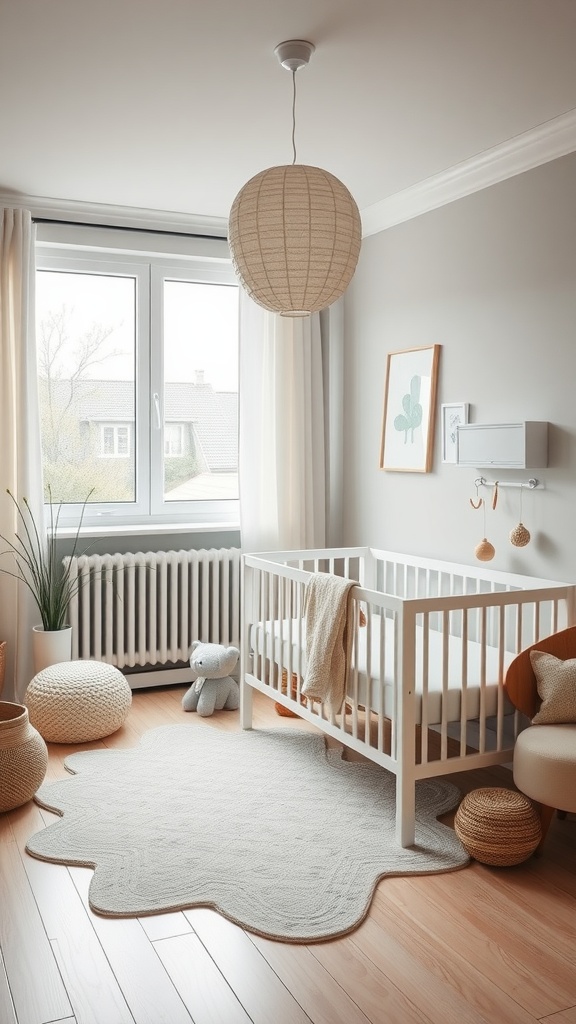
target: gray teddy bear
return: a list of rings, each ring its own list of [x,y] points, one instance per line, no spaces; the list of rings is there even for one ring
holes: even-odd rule
[[[240,653],[237,647],[194,641],[191,648],[190,665],[198,677],[181,700],[184,711],[196,711],[200,716],[207,717],[212,715],[215,710],[236,710],[239,706],[239,685],[230,675],[237,663]]]

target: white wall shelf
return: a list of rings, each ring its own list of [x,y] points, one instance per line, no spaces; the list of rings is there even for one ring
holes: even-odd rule
[[[503,424],[463,424],[457,428],[457,464],[461,466],[480,468],[484,467],[524,469],[546,467],[548,463],[548,423],[544,421],[523,421],[523,422]]]

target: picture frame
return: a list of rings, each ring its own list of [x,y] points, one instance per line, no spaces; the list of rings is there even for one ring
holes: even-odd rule
[[[387,362],[380,454],[380,468],[384,470],[406,472],[430,472],[432,463],[438,367],[441,345],[429,346],[388,353]]]
[[[442,403],[441,408],[442,448],[442,462],[446,463],[457,464],[457,429],[459,425],[468,423],[469,406],[468,403]]]

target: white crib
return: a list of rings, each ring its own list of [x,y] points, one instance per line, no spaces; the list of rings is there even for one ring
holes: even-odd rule
[[[242,576],[241,727],[252,728],[252,696],[254,688],[294,711],[325,733],[396,774],[396,836],[400,846],[414,845],[416,780],[510,761],[519,721],[505,695],[504,680],[508,663],[524,648],[576,621],[576,586],[567,584],[367,548],[291,551],[244,555]],[[352,651],[346,702],[339,713],[303,698],[301,689],[305,674],[305,587],[312,573],[328,572],[358,581],[351,591]]]

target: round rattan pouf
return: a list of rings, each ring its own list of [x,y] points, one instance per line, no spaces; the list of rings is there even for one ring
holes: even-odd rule
[[[468,854],[483,864],[502,867],[520,864],[534,852],[541,839],[541,829],[539,817],[532,803],[521,793],[504,788],[481,788],[471,792],[464,797],[457,810],[454,822],[455,831]]]
[[[59,663],[45,668],[33,678],[26,691],[25,702],[28,708],[30,721],[46,741],[60,743],[80,743],[98,739],[112,734],[123,724],[131,704],[132,694],[125,677],[118,669],[106,663],[79,660]]]

